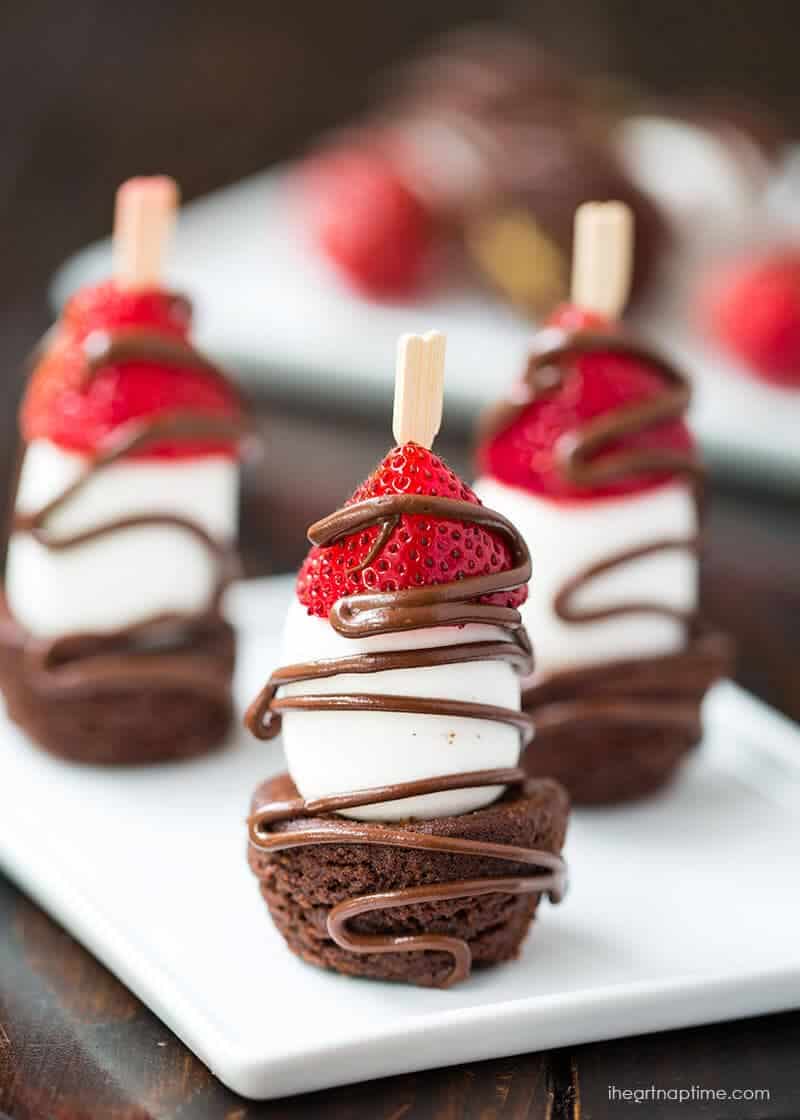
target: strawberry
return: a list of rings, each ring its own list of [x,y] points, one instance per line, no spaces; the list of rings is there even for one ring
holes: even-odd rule
[[[727,350],[745,363],[755,375],[769,382],[788,387],[800,387],[800,252],[787,250],[765,257],[735,262],[711,277],[700,295],[699,316],[702,328]]]
[[[551,313],[548,319],[548,324],[572,331],[589,330],[587,331],[611,330],[612,326],[608,319],[599,313],[586,309],[581,308],[573,304],[565,303],[555,308]]]
[[[354,570],[367,555],[380,530],[378,525],[324,547],[312,546],[297,579],[297,595],[310,614],[326,618],[338,598],[365,592],[404,590],[508,570],[513,566],[509,546],[499,534],[471,523],[453,520],[430,520],[422,516],[403,514],[379,555],[364,570]],[[361,487],[355,491],[347,505],[378,496],[414,494],[446,497],[481,505],[480,500],[439,457],[416,443],[407,443],[391,450]],[[481,601],[516,607],[527,599],[527,586],[486,597]]]
[[[343,150],[313,158],[305,170],[302,183],[313,240],[356,290],[369,297],[388,298],[410,295],[418,289],[429,255],[432,239],[432,220],[424,205],[406,186],[386,159],[376,154]]]
[[[556,452],[561,438],[594,418],[636,402],[650,399],[665,391],[663,378],[640,361],[613,352],[613,326],[592,313],[567,307],[556,310],[550,324],[575,329],[609,328],[609,351],[584,355],[570,362],[561,385],[523,410],[506,429],[497,434],[478,450],[480,471],[510,485],[558,500],[585,500],[643,492],[670,481],[670,476],[649,474],[607,482],[591,489],[573,484],[564,476],[557,463]],[[694,448],[692,437],[684,421],[674,420],[619,439],[597,453],[597,457],[625,450],[652,448],[686,451]]]
[[[95,330],[137,328],[153,330],[171,336],[186,337],[191,323],[191,307],[186,299],[160,289],[144,289],[128,290],[118,288],[114,281],[107,281],[96,285],[85,287],[70,298],[64,310],[60,326],[79,342]]]
[[[174,337],[185,337],[189,323],[189,307],[183,300],[162,291],[125,292],[108,283],[84,290],[69,302],[56,335],[32,375],[21,407],[20,424],[24,440],[45,438],[69,450],[90,454],[97,452],[121,424],[140,417],[187,410],[228,417],[239,416],[240,406],[236,393],[221,376],[202,368],[163,366],[154,362],[130,361],[101,368],[87,381],[83,341],[95,330],[139,328]],[[137,453],[139,457],[180,458],[211,454],[236,454],[236,447],[229,441],[200,440],[158,444]]]

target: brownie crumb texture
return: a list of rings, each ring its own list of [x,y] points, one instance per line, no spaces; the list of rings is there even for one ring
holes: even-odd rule
[[[478,856],[356,844],[313,845],[269,853],[249,846],[249,861],[274,922],[291,951],[309,963],[345,974],[440,987],[454,965],[449,953],[434,950],[360,954],[342,948],[327,935],[327,916],[334,905],[364,895],[457,880],[531,874],[530,866]],[[473,967],[485,967],[516,957],[536,912],[540,896],[494,893],[481,896],[421,903],[363,914],[351,920],[348,927],[355,933],[377,935],[443,934],[465,940],[471,950]],[[421,833],[464,838],[560,852],[565,838],[569,801],[565,791],[554,781],[530,781],[523,790],[511,791],[492,806],[459,816],[404,822],[402,827]],[[284,774],[260,786],[253,800],[253,811],[269,801],[298,796],[290,777]],[[293,830],[292,820],[276,826],[276,830]]]

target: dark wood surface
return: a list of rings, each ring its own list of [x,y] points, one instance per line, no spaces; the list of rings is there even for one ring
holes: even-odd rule
[[[593,66],[611,66],[666,88],[708,85],[710,40],[719,77],[752,93],[765,92],[788,119],[798,112],[794,38],[781,33],[794,4],[731,5],[721,2],[648,5],[622,0],[599,6],[587,0],[541,0],[539,4],[445,0],[387,5],[363,2],[228,3],[88,0],[7,2],[0,17],[0,96],[4,105],[0,173],[0,484],[9,475],[23,356],[49,320],[44,297],[48,276],[65,254],[108,229],[112,189],[126,174],[163,169],[177,173],[189,198],[292,152],[307,136],[363,104],[371,74],[429,32],[503,7],[539,27],[546,40]],[[233,1096],[123,986],[12,885],[0,877],[0,1120],[280,1120],[561,1120],[631,1116],[745,1119],[800,1116],[800,1012],[425,1072],[256,1106]],[[739,680],[796,719],[800,719],[800,534],[797,498],[751,491],[718,481],[713,488],[704,579],[705,608],[740,641]],[[339,415],[268,399],[257,402],[266,438],[265,460],[247,474],[243,536],[249,573],[294,567],[302,552],[304,525],[333,508],[385,449],[389,432],[343,408]],[[638,1104],[609,1099],[609,1084],[621,1088],[768,1088],[769,1101]],[[468,470],[467,435],[451,431],[438,446],[456,467]]]

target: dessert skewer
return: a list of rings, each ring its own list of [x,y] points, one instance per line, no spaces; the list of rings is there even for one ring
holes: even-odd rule
[[[108,763],[146,762],[195,754],[220,744],[230,723],[234,635],[220,611],[222,592],[235,571],[239,449],[245,420],[237,393],[217,368],[195,350],[189,339],[191,311],[187,301],[161,287],[161,261],[177,205],[178,189],[170,178],[128,180],[117,193],[113,279],[77,292],[38,352],[19,416],[23,444],[7,558],[3,629],[0,635],[0,679],[12,717],[48,751],[77,761]]]
[[[543,892],[557,902],[564,889],[563,843],[568,805],[564,792],[550,780],[527,783],[518,759],[533,730],[530,718],[520,711],[520,676],[532,666],[531,648],[517,608],[524,599],[531,560],[513,525],[486,508],[429,448],[441,420],[444,339],[435,333],[401,339],[394,416],[395,447],[343,508],[308,530],[313,547],[302,568],[286,624],[285,653],[297,661],[275,671],[247,713],[246,724],[258,738],[271,739],[282,729],[289,773],[263,784],[255,794],[249,826],[250,862],[273,918],[292,951],[312,963],[346,973],[444,987],[466,977],[472,964],[491,964],[515,956]]]
[[[630,213],[619,202],[582,206],[576,216],[573,304],[560,308],[534,341],[527,368],[511,399],[486,413],[480,428],[478,495],[514,519],[537,556],[537,594],[522,608],[527,625],[537,636],[537,666],[525,686],[523,706],[535,716],[536,742],[525,760],[530,772],[555,773],[579,802],[612,801],[645,795],[663,785],[701,734],[700,703],[708,687],[727,667],[729,652],[724,639],[707,631],[698,613],[697,589],[703,467],[684,419],[690,396],[689,381],[671,363],[624,334],[616,323],[627,296],[632,228]]]

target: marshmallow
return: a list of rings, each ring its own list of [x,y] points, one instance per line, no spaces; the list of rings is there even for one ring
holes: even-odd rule
[[[565,583],[580,572],[618,552],[667,538],[694,537],[698,530],[696,506],[688,484],[676,481],[639,494],[582,501],[554,501],[484,476],[473,487],[484,503],[505,515],[516,525],[532,553],[532,574],[529,597],[520,610],[534,646],[535,670],[532,681],[539,681],[559,670],[616,659],[652,656],[674,652],[685,644],[685,624],[652,614],[634,614],[588,622],[564,622],[554,612],[554,600]],[[697,605],[697,556],[689,550],[666,550],[625,563],[591,580],[571,601],[576,608],[594,608],[643,600],[689,611]]]
[[[63,550],[48,549],[24,532],[13,533],[9,543],[6,574],[6,597],[13,616],[36,637],[54,637],[76,631],[103,632],[130,625],[162,612],[197,612],[207,605],[217,578],[215,562],[201,541],[180,528],[150,526],[121,530]],[[125,516],[152,513],[177,515],[191,520],[223,542],[236,536],[238,496],[238,463],[224,455],[174,459],[123,460],[97,472],[86,486],[48,519],[47,530],[55,535],[76,533]],[[41,438],[26,447],[15,507],[20,512],[33,513],[57,496],[88,469],[89,459]]]
[[[290,773],[302,797],[308,800],[335,794],[463,772],[517,766],[520,753],[520,732],[512,726],[472,718],[390,712],[306,711],[283,712],[283,743]],[[282,687],[279,696],[340,693],[372,693],[469,701],[520,710],[520,682],[518,672],[506,662],[491,660],[361,674],[344,674]],[[294,599],[287,615],[281,664],[287,665],[366,652],[428,648],[484,640],[510,640],[509,632],[485,625],[431,628],[355,639],[339,635],[326,619],[308,615],[305,607]],[[394,821],[408,817],[427,818],[465,813],[492,803],[503,791],[503,787],[493,786],[422,795],[342,812],[353,819]]]

